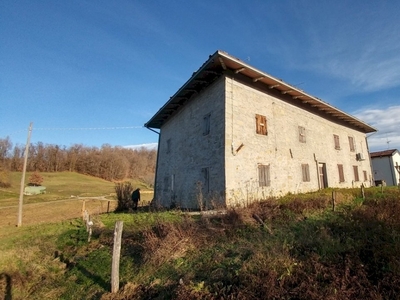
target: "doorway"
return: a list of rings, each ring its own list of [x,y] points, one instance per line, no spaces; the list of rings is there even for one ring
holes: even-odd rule
[[[319,179],[320,189],[323,189],[328,187],[327,178],[326,168],[326,164],[324,163],[318,163],[318,167]]]

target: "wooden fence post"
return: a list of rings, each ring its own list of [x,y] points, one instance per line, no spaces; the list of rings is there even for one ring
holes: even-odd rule
[[[365,191],[364,184],[361,184],[361,195],[363,200],[365,200]]]
[[[84,221],[85,219],[85,210],[86,212],[85,205],[85,200],[83,200],[82,205],[82,217]]]
[[[114,237],[114,241],[113,252],[112,261],[111,282],[111,292],[114,293],[118,292],[119,288],[119,268],[120,260],[121,240],[123,228],[123,221],[117,221],[115,224]]]
[[[107,215],[109,213],[110,207],[110,201],[108,201],[107,208]]]
[[[336,192],[334,189],[332,192],[332,210],[335,211],[335,204]]]

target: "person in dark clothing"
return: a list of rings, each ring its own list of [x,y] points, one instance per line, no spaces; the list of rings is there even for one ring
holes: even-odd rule
[[[133,209],[133,210],[137,210],[138,204],[138,203],[140,200],[140,188],[137,189],[132,192]]]

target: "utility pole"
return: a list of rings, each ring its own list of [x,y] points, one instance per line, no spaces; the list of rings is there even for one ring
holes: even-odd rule
[[[30,140],[32,129],[33,124],[31,121],[28,131],[27,143],[26,144],[24,156],[24,162],[22,175],[21,182],[20,192],[19,201],[18,220],[17,227],[20,227],[22,224],[22,212],[23,200],[23,196],[25,181],[25,176],[27,163],[29,148],[30,144]]]

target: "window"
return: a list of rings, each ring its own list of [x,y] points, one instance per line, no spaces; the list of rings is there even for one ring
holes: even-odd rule
[[[301,126],[298,127],[299,131],[299,141],[302,143],[306,143],[305,128]]]
[[[340,147],[339,136],[334,134],[333,137],[334,135],[334,139],[335,149],[341,150],[340,149]]]
[[[259,185],[260,187],[265,186],[270,186],[270,165],[260,165],[258,166],[259,180]]]
[[[256,133],[259,134],[264,135],[268,135],[267,126],[267,120],[265,116],[256,114]]]
[[[204,116],[203,121],[203,135],[208,135],[210,132],[210,114],[208,114]]]
[[[365,169],[363,172],[364,177],[364,181],[368,181],[367,171]]]
[[[303,182],[310,182],[310,180],[309,165],[307,164],[303,164],[301,165],[302,167],[302,176]]]
[[[351,152],[355,152],[355,147],[354,138],[352,136],[348,136],[349,143],[350,149]]]
[[[168,192],[169,190],[170,185],[169,180],[169,176],[165,176],[164,179],[163,190],[164,192]]]
[[[341,164],[336,165],[338,166],[339,180],[339,182],[345,182],[344,175],[343,165]]]
[[[171,151],[171,139],[168,139],[167,142],[167,153],[168,155]]]
[[[209,168],[207,167],[203,168],[201,170],[203,177],[203,192],[208,193],[209,191]]]
[[[175,174],[172,174],[171,177],[171,191],[174,191],[175,181]]]
[[[359,179],[358,166],[353,166],[354,176],[354,181],[359,181]]]

